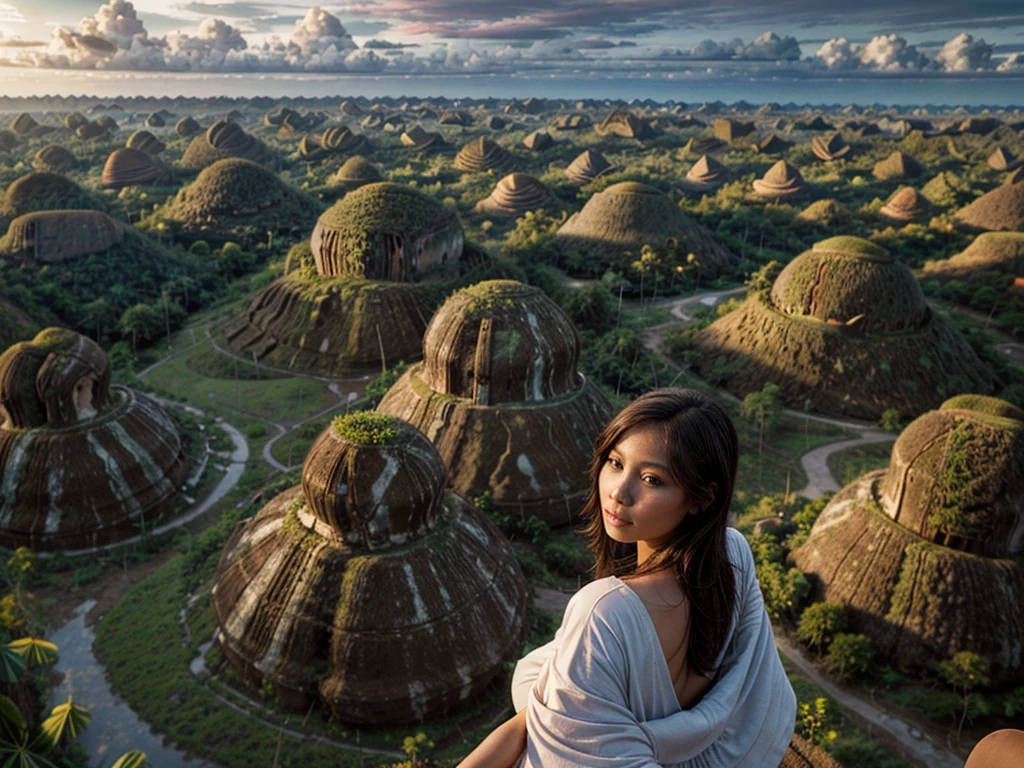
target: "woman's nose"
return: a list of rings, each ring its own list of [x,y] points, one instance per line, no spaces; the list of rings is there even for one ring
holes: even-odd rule
[[[610,490],[609,495],[612,500],[624,505],[628,505],[631,500],[631,495],[629,492],[627,481],[623,480],[613,485]]]

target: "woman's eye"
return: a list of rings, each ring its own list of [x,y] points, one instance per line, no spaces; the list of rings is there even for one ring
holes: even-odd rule
[[[644,482],[650,485],[660,485],[661,483],[660,479],[655,476],[651,475],[644,475],[642,478]]]
[[[608,457],[607,462],[610,466],[616,469],[621,469],[621,463],[616,459],[612,457]]]

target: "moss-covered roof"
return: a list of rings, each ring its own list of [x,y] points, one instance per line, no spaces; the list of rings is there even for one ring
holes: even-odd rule
[[[433,231],[456,220],[455,214],[438,201],[411,187],[391,182],[379,182],[366,185],[351,193],[327,210],[318,220],[321,226],[356,237],[383,232],[403,233],[413,236]]]
[[[1024,422],[1024,411],[1001,399],[989,396],[973,394],[965,394],[956,396],[947,400],[940,406],[940,410],[955,409],[964,409],[1001,418],[1006,418]]]
[[[61,173],[74,167],[77,163],[75,156],[64,147],[56,144],[50,144],[39,150],[34,157],[32,164],[36,170],[47,172]]]
[[[10,219],[32,212],[44,210],[77,209],[103,210],[105,206],[95,195],[79,186],[76,182],[61,175],[45,172],[33,172],[14,180],[7,189],[0,207],[0,214]]]
[[[352,443],[362,445],[385,445],[392,444],[398,436],[399,432],[397,420],[388,415],[371,411],[361,411],[336,417],[332,421],[331,425],[338,437]]]

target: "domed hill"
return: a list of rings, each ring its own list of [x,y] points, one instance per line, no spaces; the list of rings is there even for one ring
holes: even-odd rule
[[[179,121],[175,126],[175,130],[178,136],[185,137],[191,137],[201,132],[203,127],[191,116],[186,116]]]
[[[21,139],[15,132],[8,129],[0,129],[0,151],[5,152],[9,152],[15,148],[20,144]]]
[[[960,210],[956,215],[957,220],[969,227],[983,230],[1024,232],[1024,184],[1019,183],[1000,186],[985,194],[966,207]]]
[[[911,187],[901,187],[891,195],[887,202],[879,211],[879,215],[896,223],[904,223],[922,219],[928,215],[929,209],[928,201],[915,189]]]
[[[63,176],[46,172],[33,172],[14,180],[7,189],[0,207],[0,215],[10,219],[35,211],[62,209],[88,209],[101,210],[106,207],[100,199],[71,180]]]
[[[780,160],[767,171],[762,178],[753,180],[753,189],[755,194],[764,199],[777,199],[794,197],[804,192],[807,186],[799,170],[784,160]]]
[[[158,128],[166,126],[166,119],[159,113],[152,113],[146,117],[145,124],[149,127],[154,127]]]
[[[14,344],[0,358],[0,464],[5,492],[0,500],[0,545],[10,549],[26,545],[36,551],[84,548],[113,543],[138,534],[144,524],[148,527],[173,511],[178,490],[188,473],[188,458],[172,421],[157,404],[135,391],[110,384],[110,367],[106,353],[88,338],[64,329],[50,328],[38,334],[32,341]]]
[[[600,176],[613,170],[614,166],[598,150],[588,149],[578,155],[566,169],[564,173],[570,183],[582,185],[591,182]]]
[[[272,160],[272,152],[262,141],[246,132],[236,123],[224,118],[211,125],[204,133],[195,137],[186,149],[181,161],[182,167],[196,170],[200,170],[219,160],[230,158],[244,158],[264,165]]]
[[[127,186],[155,184],[165,179],[166,175],[165,167],[158,163],[148,154],[140,150],[128,148],[114,150],[108,158],[102,171],[101,182],[102,186],[109,188],[119,188]]]
[[[588,470],[594,438],[612,414],[612,407],[597,387],[578,374],[579,338],[571,321],[554,302],[537,289],[512,281],[486,281],[454,293],[432,318],[423,340],[423,362],[409,369],[382,399],[377,410],[406,419],[424,431],[437,447],[449,470],[451,487],[470,498],[491,490],[498,509],[528,516],[533,513],[551,525],[566,525],[582,504],[589,487]]]
[[[491,115],[486,121],[485,125],[488,129],[496,131],[502,130],[511,125],[511,123],[496,115]]]
[[[109,129],[102,125],[98,122],[88,122],[78,127],[75,132],[78,139],[87,140],[106,138],[109,134]]]
[[[67,149],[59,145],[53,144],[44,147],[37,152],[33,158],[32,165],[37,171],[53,173],[61,173],[72,169],[78,164],[75,156]]]
[[[382,181],[383,176],[376,166],[362,156],[356,155],[347,160],[330,179],[328,185],[341,187],[349,191],[356,189],[367,184]]]
[[[127,140],[125,147],[141,151],[153,157],[157,156],[166,149],[166,145],[151,132],[144,130],[139,130],[131,134]]]
[[[551,136],[546,130],[538,129],[529,134],[524,138],[522,143],[525,148],[534,151],[541,151],[549,147],[553,144],[553,140]]]
[[[307,713],[318,700],[337,721],[378,726],[434,718],[476,698],[520,651],[526,636],[527,586],[511,546],[489,519],[461,496],[445,492],[446,468],[432,443],[414,427],[381,414],[361,412],[336,419],[313,444],[303,468],[301,484],[274,497],[254,518],[240,523],[223,549],[211,598],[220,628],[218,639],[226,657],[254,687],[270,683],[279,702],[290,710]]]
[[[738,308],[694,335],[693,342],[700,354],[694,364],[699,371],[741,398],[771,381],[781,388],[783,401],[799,409],[808,401],[815,412],[877,421],[885,410],[895,408],[903,418],[915,416],[952,394],[967,390],[991,392],[995,382],[966,341],[928,308],[917,281],[906,266],[895,260],[880,246],[856,237],[836,237],[817,243],[786,266],[770,290],[755,292]]]
[[[242,229],[255,226],[262,232],[308,232],[324,208],[319,201],[281,181],[275,173],[249,160],[232,158],[218,161],[201,171],[196,180],[184,187],[160,211],[160,217],[178,223],[187,236],[220,241],[239,237]]]
[[[440,133],[427,132],[418,125],[416,125],[401,134],[400,141],[403,146],[416,151],[438,151],[447,149],[449,145]]]
[[[463,110],[448,110],[441,114],[438,120],[439,125],[445,125],[467,127],[473,125],[473,117],[467,112]]]
[[[1024,631],[1024,495],[1024,411],[990,397],[964,396],[952,399],[914,421],[896,440],[888,469],[866,474],[839,492],[821,514],[806,543],[792,554],[797,565],[815,578],[820,597],[845,606],[852,631],[869,635],[879,660],[904,667],[931,667],[960,651],[975,651],[990,660],[993,685],[1015,685],[1024,681],[1020,642]]]
[[[991,153],[987,159],[987,166],[992,169],[998,171],[1009,171],[1014,164],[1015,160],[1013,153],[1000,145]]]
[[[433,310],[432,287],[408,284],[426,278],[442,278],[457,271],[464,245],[464,232],[455,214],[416,189],[384,182],[366,185],[350,193],[319,217],[308,247],[297,246],[290,262],[306,264],[267,286],[255,296],[243,314],[228,324],[227,335],[234,349],[250,349],[276,367],[331,376],[381,367],[382,357],[387,365],[420,358],[422,335]]]
[[[900,151],[895,151],[887,158],[877,163],[873,168],[872,173],[879,180],[898,180],[915,178],[924,174],[924,169],[919,162],[912,157]]]
[[[21,309],[2,296],[0,296],[0,349],[4,349],[19,341],[30,339],[38,330],[41,325]]]
[[[344,115],[354,117],[363,115],[364,111],[356,102],[349,100],[344,100],[340,106],[340,110]]]
[[[108,115],[104,115],[96,119],[95,124],[100,127],[105,131],[109,133],[115,133],[118,129],[118,124],[113,118]]]
[[[708,192],[713,191],[723,185],[731,177],[728,168],[714,157],[705,154],[689,169],[682,183],[685,188],[697,192]]]
[[[455,168],[468,172],[485,172],[492,169],[498,171],[505,169],[514,162],[513,154],[492,139],[484,136],[467,143],[457,154],[453,164]]]
[[[354,155],[371,151],[372,146],[367,138],[361,134],[354,133],[346,125],[330,127],[324,131],[320,138],[320,145],[328,152]]]
[[[811,141],[811,148],[814,155],[819,159],[826,162],[844,159],[850,159],[850,155],[852,148],[844,141],[839,133],[835,133],[827,138],[820,136],[813,137]]]
[[[548,124],[549,129],[560,131],[579,131],[591,127],[591,120],[585,115],[579,114],[563,115],[554,116]]]
[[[610,112],[607,116],[599,125],[595,126],[595,132],[602,136],[608,136],[612,135],[643,140],[655,137],[657,133],[649,124],[630,111],[621,109],[616,109]]]
[[[87,210],[62,210],[28,213],[13,220],[4,236],[0,240],[0,259],[36,264],[61,262],[76,257],[108,250],[125,239],[127,228],[124,224],[99,211]]]
[[[78,112],[73,112],[66,115],[63,121],[65,128],[71,131],[76,131],[81,126],[89,122],[85,116]]]
[[[698,156],[723,151],[729,148],[729,143],[715,136],[701,138],[693,137],[682,147],[678,150],[677,154],[683,159],[690,155],[696,155]]]
[[[926,262],[922,270],[921,280],[937,279],[943,282],[955,279],[966,282],[973,282],[983,272],[998,272],[1013,276],[1024,275],[1024,233],[1008,232],[987,232],[979,235],[964,251],[944,260],[931,260]]]
[[[27,113],[23,113],[13,118],[8,127],[21,138],[37,138],[53,131],[54,127],[39,124],[32,116]]]
[[[712,278],[729,272],[737,265],[737,258],[716,242],[710,233],[686,214],[663,193],[651,187],[635,182],[621,182],[593,195],[581,211],[569,218],[556,233],[557,242],[566,251],[577,251],[594,260],[614,265],[622,262],[626,250],[637,254],[645,243],[661,249],[670,241],[675,241],[676,247],[695,254],[703,269],[702,274]]]
[[[533,176],[519,173],[513,173],[501,178],[488,197],[478,202],[475,208],[476,212],[498,217],[517,218],[530,211],[557,206],[548,188]]]
[[[816,201],[795,216],[797,220],[826,226],[839,225],[849,222],[852,218],[850,211],[837,201],[827,198]]]

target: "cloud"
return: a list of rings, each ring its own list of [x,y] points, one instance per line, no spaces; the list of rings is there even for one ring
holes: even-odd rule
[[[750,45],[746,46],[740,54],[741,58],[749,60],[799,60],[801,53],[799,44],[794,37],[788,36],[781,38],[773,32],[767,31],[756,38]]]
[[[601,49],[608,49],[616,47],[616,43],[606,38],[593,36],[595,37],[588,37],[578,41],[574,46],[579,49],[590,49],[594,50]]]
[[[16,7],[5,3],[0,3],[0,23],[23,23],[27,20]]]
[[[305,17],[296,22],[294,31],[290,39],[290,44],[298,46],[301,56],[321,55],[333,47],[337,52],[355,50],[357,46],[338,18],[318,7],[310,8]]]
[[[739,53],[744,47],[743,41],[737,38],[729,42],[718,42],[708,39],[699,43],[689,50],[689,56],[692,58],[706,60],[726,60],[731,59]]]
[[[382,39],[372,39],[367,41],[363,44],[363,48],[378,50],[399,50],[409,48],[419,48],[421,45],[414,43],[397,43]]]
[[[902,37],[896,34],[874,36],[867,44],[854,44],[844,37],[830,39],[814,54],[830,70],[855,70],[860,69],[890,72],[915,71],[924,69],[929,63],[928,59]]]
[[[991,68],[991,59],[993,51],[993,47],[980,39],[976,41],[969,33],[961,33],[945,44],[934,57],[934,61],[947,71],[966,72]]]
[[[1024,72],[1024,53],[1014,53],[1001,63],[1000,63],[996,69],[1001,72]]]

